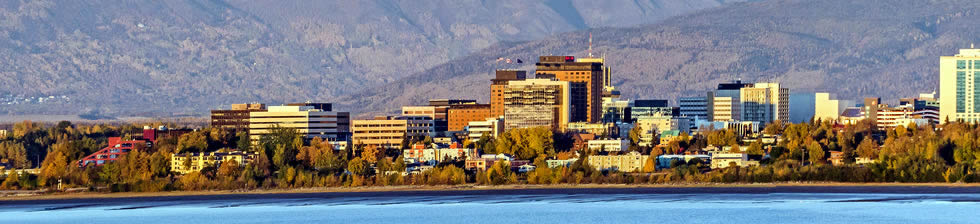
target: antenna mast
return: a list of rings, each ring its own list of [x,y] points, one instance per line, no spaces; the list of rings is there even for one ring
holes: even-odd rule
[[[592,32],[589,33],[588,51],[588,57],[591,58],[593,57],[592,50]]]

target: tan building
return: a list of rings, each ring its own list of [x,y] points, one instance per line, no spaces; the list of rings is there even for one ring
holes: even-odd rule
[[[570,118],[570,108],[569,101],[570,97],[569,82],[563,81],[556,81],[549,79],[525,79],[527,80],[509,81],[504,93],[504,103],[505,107],[504,120],[506,130],[518,128],[524,128],[544,126],[550,127],[554,130],[563,130],[567,125]]]
[[[270,134],[275,128],[291,128],[295,130],[306,138],[311,139],[318,137],[330,141],[347,140],[350,133],[350,116],[349,112],[335,112],[318,109],[314,106],[270,106],[267,111],[254,112],[250,112],[249,127],[250,138],[255,144],[264,136]]]
[[[611,170],[625,172],[637,172],[642,171],[646,162],[650,155],[643,155],[635,151],[633,151],[623,155],[596,155],[588,156],[589,165],[600,171],[607,170]]]
[[[387,117],[383,116],[368,120],[353,120],[351,126],[352,132],[352,143],[356,145],[361,144],[365,146],[375,146],[381,148],[403,148],[402,144],[406,138],[422,138],[433,134],[432,118],[420,116],[411,116]]]
[[[855,104],[853,101],[832,99],[831,93],[815,93],[814,114],[814,119],[819,119],[823,121],[838,121],[845,110],[849,107],[853,107]]]
[[[236,162],[243,167],[252,162],[259,154],[252,152],[233,151],[235,152],[221,152],[199,153],[171,154],[171,170],[176,173],[185,174],[192,172],[199,172],[206,167],[211,166],[219,167],[221,163],[232,161]]]
[[[757,121],[764,125],[776,121],[789,121],[789,92],[788,88],[782,88],[779,83],[756,83],[749,87],[745,87],[741,89],[740,103],[741,121]]]
[[[465,127],[471,122],[476,121],[486,121],[486,119],[491,117],[490,114],[491,106],[488,104],[464,104],[458,105],[450,106],[448,113],[448,131],[464,131]]]
[[[520,70],[497,70],[495,79],[492,80],[491,88],[490,113],[490,117],[497,117],[504,116],[504,91],[509,81],[526,79],[526,71]]]
[[[714,153],[711,157],[711,169],[721,169],[729,167],[733,165],[740,167],[755,166],[759,166],[759,161],[752,161],[748,160],[748,155],[745,153]]]
[[[567,125],[566,131],[572,132],[585,133],[589,133],[594,134],[600,136],[620,136],[619,129],[614,123],[596,123],[576,122],[572,122]]]
[[[541,56],[536,66],[535,78],[554,78],[559,81],[566,81],[570,83],[570,109],[571,111],[570,122],[599,122],[601,119],[603,85],[602,81],[605,71],[601,62],[596,60],[584,60],[576,61],[574,56]]]
[[[210,121],[210,126],[213,128],[218,128],[237,131],[247,131],[249,127],[250,112],[262,112],[267,111],[266,105],[255,103],[253,104],[232,104],[231,110],[211,110]]]

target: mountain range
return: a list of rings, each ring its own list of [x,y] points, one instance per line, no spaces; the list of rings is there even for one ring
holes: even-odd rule
[[[40,97],[63,96],[71,100],[66,104],[13,104],[0,106],[0,114],[76,114],[128,116],[204,115],[208,109],[225,108],[231,103],[256,102],[333,101],[367,90],[400,84],[405,78],[414,77],[450,62],[504,46],[552,37],[556,34],[602,27],[627,27],[655,23],[674,16],[742,2],[738,0],[624,0],[602,1],[574,0],[433,0],[429,1],[389,0],[329,1],[223,0],[180,0],[146,1],[104,0],[88,1],[17,0],[0,2],[0,82],[0,96]]]
[[[964,0],[938,1],[904,0],[775,0],[728,5],[674,17],[653,24],[621,28],[599,28],[563,33],[539,40],[502,43],[377,88],[370,88],[343,98],[338,102],[347,102],[356,111],[395,113],[400,105],[423,104],[428,98],[472,98],[487,102],[492,71],[500,68],[533,70],[533,63],[538,55],[564,55],[585,56],[590,32],[594,35],[594,52],[604,56],[613,73],[613,83],[620,88],[625,99],[674,99],[678,97],[700,95],[722,82],[741,80],[749,82],[766,81],[780,82],[794,92],[831,92],[844,99],[858,99],[862,97],[881,97],[886,101],[934,91],[938,88],[938,64],[940,56],[956,54],[959,48],[969,48],[980,36],[980,30],[974,27],[980,16],[977,2]],[[496,58],[519,58],[532,63],[516,64],[501,64]]]

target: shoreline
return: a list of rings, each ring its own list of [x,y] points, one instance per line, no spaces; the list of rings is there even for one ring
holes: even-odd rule
[[[127,201],[154,200],[222,200],[245,199],[318,197],[392,197],[403,196],[476,195],[537,194],[689,194],[693,193],[736,194],[801,193],[914,193],[951,194],[963,193],[980,194],[980,184],[948,183],[848,183],[826,182],[801,182],[799,183],[753,183],[715,184],[579,184],[537,185],[504,185],[494,186],[472,185],[440,186],[395,186],[373,187],[337,187],[240,190],[191,191],[103,193],[99,192],[63,193],[23,196],[12,196],[0,197],[0,204],[27,203],[47,201],[52,202],[68,202],[92,199]]]

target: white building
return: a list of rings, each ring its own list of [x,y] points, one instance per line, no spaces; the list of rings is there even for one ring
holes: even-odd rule
[[[619,152],[627,150],[629,146],[629,141],[625,139],[598,139],[596,140],[589,140],[587,143],[589,149],[596,151],[615,152]]]
[[[741,95],[739,101],[741,105],[740,110],[741,114],[737,120],[746,121],[756,121],[762,124],[767,124],[777,120],[782,121],[789,121],[789,92],[788,88],[782,88],[779,83],[756,83],[749,87],[743,87],[740,92]]]
[[[300,134],[309,139],[317,137],[330,141],[341,140],[346,140],[349,132],[350,134],[350,116],[348,112],[323,111],[312,106],[269,106],[267,111],[257,112],[250,112],[249,125],[249,130],[250,138],[253,142],[257,142],[262,136],[270,134],[275,128],[291,128],[296,130]]]
[[[939,117],[941,122],[961,120],[965,122],[974,123],[980,122],[980,83],[974,81],[980,78],[980,49],[976,49],[971,46],[971,49],[960,49],[958,54],[954,56],[944,56],[940,57],[940,89],[939,96],[940,112]]]
[[[819,119],[823,121],[838,121],[846,109],[855,105],[854,101],[847,100],[843,100],[831,99],[832,97],[830,93],[815,93],[814,119]]]
[[[740,167],[755,166],[759,165],[759,161],[749,161],[747,153],[716,153],[711,155],[711,169],[720,169],[729,167],[733,164]]]
[[[485,135],[491,138],[496,138],[500,134],[504,132],[504,120],[501,116],[496,118],[488,118],[484,121],[472,121],[468,123],[466,130],[470,139],[479,139]]]

